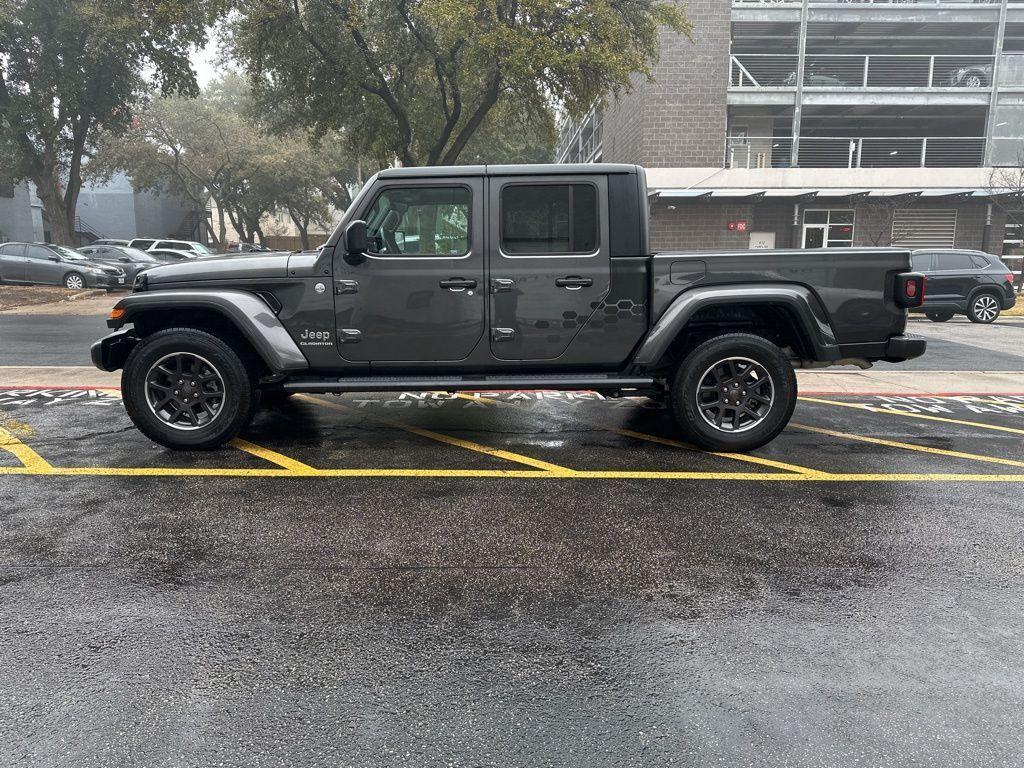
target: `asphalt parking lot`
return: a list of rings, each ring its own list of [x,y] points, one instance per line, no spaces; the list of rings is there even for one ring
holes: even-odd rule
[[[1024,753],[1024,626],[1021,579],[1024,568],[1024,395],[807,395],[784,435],[752,456],[709,455],[678,444],[658,403],[537,392],[301,397],[261,414],[242,442],[210,454],[170,453],[151,444],[130,426],[114,389],[31,387],[0,391],[0,708],[2,765],[1011,765]]]

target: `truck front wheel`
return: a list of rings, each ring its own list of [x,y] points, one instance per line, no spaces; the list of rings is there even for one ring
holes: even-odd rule
[[[702,449],[713,451],[740,452],[753,450],[771,441],[785,428],[795,408],[797,393],[796,377],[792,365],[778,347],[762,337],[750,334],[736,333],[715,337],[699,345],[686,356],[675,372],[671,390],[671,410],[687,439]]]
[[[122,376],[122,394],[126,411],[138,429],[155,442],[172,449],[189,450],[206,450],[218,447],[229,441],[248,425],[256,403],[252,376],[239,355],[223,340],[207,332],[190,328],[174,328],[158,332],[144,339],[134,348],[126,361]]]

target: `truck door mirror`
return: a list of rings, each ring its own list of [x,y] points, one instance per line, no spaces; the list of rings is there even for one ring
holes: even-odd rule
[[[345,257],[346,262],[352,265],[357,265],[365,261],[365,254],[368,248],[367,225],[365,221],[359,220],[354,220],[347,225],[344,235]]]

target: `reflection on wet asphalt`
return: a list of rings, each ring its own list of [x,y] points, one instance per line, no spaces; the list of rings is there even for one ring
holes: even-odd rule
[[[1013,765],[1024,752],[1024,655],[1022,482],[776,482],[465,478],[444,477],[446,468],[508,468],[510,461],[441,443],[374,421],[376,414],[571,468],[778,471],[625,437],[610,428],[672,436],[659,410],[597,402],[536,401],[504,408],[460,403],[386,407],[382,396],[346,415],[299,403],[262,415],[247,438],[316,467],[435,467],[435,477],[258,478],[0,476],[0,653],[0,765],[288,766],[665,765]],[[165,453],[127,429],[119,404],[0,404],[0,424],[22,423],[20,438],[55,466],[263,467],[260,459],[233,449],[206,455]],[[794,420],[807,425],[970,454],[1020,459],[1023,436],[803,402]],[[828,471],[1021,473],[1012,467],[857,443],[794,429],[758,456]],[[950,403],[949,417],[1024,430],[1016,409]]]

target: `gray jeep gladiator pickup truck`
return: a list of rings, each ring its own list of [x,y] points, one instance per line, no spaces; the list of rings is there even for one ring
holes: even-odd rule
[[[157,267],[138,276],[132,293],[117,303],[107,323],[115,332],[92,345],[92,359],[104,371],[122,370],[123,403],[135,425],[152,440],[176,449],[208,449],[224,444],[246,427],[260,402],[297,392],[320,393],[420,390],[459,391],[517,389],[583,390],[664,398],[684,437],[707,450],[749,451],[773,439],[787,424],[797,399],[795,368],[905,360],[923,354],[926,342],[904,335],[908,309],[921,303],[925,278],[911,271],[910,252],[891,248],[652,254],[648,244],[648,200],[644,169],[630,164],[392,168],[378,173],[363,187],[329,241],[315,252],[208,260]]]

